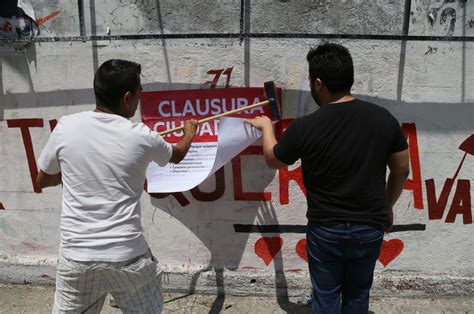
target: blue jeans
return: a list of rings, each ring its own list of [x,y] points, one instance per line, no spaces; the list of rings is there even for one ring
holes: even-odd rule
[[[376,262],[379,255],[384,233],[384,229],[366,225],[349,223],[339,224],[329,227],[309,223],[307,230],[307,247],[309,268],[313,291],[312,313],[368,313],[369,293],[373,280],[373,274]]]

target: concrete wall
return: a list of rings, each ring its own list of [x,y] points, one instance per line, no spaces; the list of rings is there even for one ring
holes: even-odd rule
[[[142,63],[144,90],[166,90],[201,87],[214,77],[207,71],[232,68],[230,85],[258,87],[271,78],[284,88],[284,123],[317,109],[309,94],[305,56],[309,48],[328,38],[349,47],[355,62],[354,94],[388,108],[402,122],[410,144],[412,174],[395,209],[395,223],[409,230],[387,234],[377,268],[374,293],[474,293],[472,201],[472,183],[474,164],[474,0],[435,1],[303,0],[270,1],[204,0],[84,1],[82,16],[76,2],[61,0],[34,0],[37,17],[44,17],[40,37],[23,51],[16,51],[7,44],[0,45],[0,134],[0,280],[15,282],[29,281],[51,283],[58,250],[61,191],[59,187],[41,190],[31,181],[37,170],[35,161],[48,139],[51,121],[65,115],[93,108],[92,77],[99,64],[111,58],[124,58]],[[310,286],[304,251],[305,234],[291,231],[306,224],[304,195],[301,189],[299,164],[279,171],[267,170],[258,146],[246,151],[197,188],[187,192],[170,195],[142,195],[143,221],[147,238],[155,254],[168,272],[164,286],[170,289],[214,291],[238,293],[262,293],[297,294]],[[237,224],[290,225],[268,233],[239,231]],[[225,86],[223,75],[216,88]]]

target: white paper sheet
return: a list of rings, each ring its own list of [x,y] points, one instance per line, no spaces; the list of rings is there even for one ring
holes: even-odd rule
[[[160,167],[154,163],[151,163],[147,170],[147,188],[149,193],[166,193],[186,191],[191,189],[197,186],[236,156],[242,151],[256,141],[262,135],[260,131],[245,123],[244,119],[224,117],[220,119],[217,144],[216,142],[209,142],[193,143],[185,159],[179,164],[169,164],[164,167]]]

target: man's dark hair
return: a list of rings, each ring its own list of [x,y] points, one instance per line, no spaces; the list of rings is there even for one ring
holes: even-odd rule
[[[307,60],[309,64],[309,70],[311,85],[318,78],[325,84],[331,93],[340,92],[349,92],[354,82],[354,75],[353,62],[349,50],[341,45],[332,43],[325,43],[313,48],[311,48],[307,55]]]
[[[130,92],[134,93],[138,91],[140,84],[141,65],[137,63],[118,59],[112,59],[103,63],[96,72],[94,78],[94,89],[97,105],[107,108],[115,112],[119,108],[121,99],[126,92]]]

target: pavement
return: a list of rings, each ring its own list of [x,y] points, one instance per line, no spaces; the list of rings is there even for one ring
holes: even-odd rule
[[[214,295],[171,293],[165,293],[164,313],[297,313],[309,313],[309,309],[306,305],[298,304],[296,299],[283,297],[267,296],[248,296]],[[395,297],[372,297],[370,303],[370,313],[427,313],[431,314],[438,313],[474,313],[474,295],[469,296],[441,296],[409,298]],[[0,313],[51,313],[54,291],[54,287],[50,286],[16,285],[0,285]],[[119,309],[111,307],[108,298],[101,313],[122,313]]]

